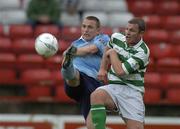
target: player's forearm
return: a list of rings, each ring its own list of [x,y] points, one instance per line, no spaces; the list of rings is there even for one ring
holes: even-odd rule
[[[86,45],[88,46],[81,47],[77,49],[76,56],[81,56],[89,54],[93,54],[97,52],[98,50],[98,48],[94,45]]]
[[[109,59],[106,57],[104,57],[101,62],[100,69],[108,70]]]
[[[110,57],[111,66],[112,66],[116,74],[120,76],[125,74],[125,73],[122,67],[122,63],[119,59],[117,55],[118,54],[111,54]]]
[[[101,61],[100,69],[102,69],[107,70],[110,62],[109,59],[109,58],[106,54],[106,53],[109,49],[110,48],[106,47]]]

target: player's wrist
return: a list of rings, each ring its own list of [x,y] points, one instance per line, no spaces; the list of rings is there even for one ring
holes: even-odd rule
[[[71,48],[71,54],[74,55],[75,55],[77,51],[77,47],[73,46]]]
[[[66,50],[65,54],[74,55],[76,55],[77,49],[77,47],[73,46],[72,46]]]

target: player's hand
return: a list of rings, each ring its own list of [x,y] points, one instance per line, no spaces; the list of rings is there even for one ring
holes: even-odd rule
[[[77,50],[77,48],[72,45],[73,46],[68,47],[63,53],[63,55],[70,54],[68,55],[73,55],[74,56],[76,54]]]
[[[112,49],[110,49],[106,52],[106,56],[109,58],[112,54],[113,55],[117,54],[116,50]]]
[[[107,70],[101,69],[100,69],[97,76],[98,80],[104,83],[105,84],[107,84],[108,80],[107,82],[108,79],[107,78]]]

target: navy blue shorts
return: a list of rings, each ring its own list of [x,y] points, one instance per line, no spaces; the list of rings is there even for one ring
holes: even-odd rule
[[[65,83],[65,91],[68,96],[73,99],[80,104],[81,112],[83,115],[85,119],[86,119],[90,109],[90,94],[98,87],[102,85],[101,83],[93,78],[88,76],[85,74],[81,72],[80,73],[80,85],[76,87],[71,87],[67,85],[69,84]]]

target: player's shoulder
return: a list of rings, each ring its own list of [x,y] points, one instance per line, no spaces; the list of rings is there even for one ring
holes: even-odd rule
[[[109,35],[102,33],[98,35],[94,38],[97,39],[101,39],[99,38],[106,39],[110,39]]]
[[[141,48],[146,54],[150,53],[150,50],[147,44],[142,40],[142,42],[140,46],[140,50]]]
[[[110,41],[110,39],[109,35],[105,34],[100,34],[98,35],[94,38],[94,42],[97,42],[106,43]]]
[[[75,39],[77,40],[72,41],[72,45],[73,44],[80,42],[80,39]]]
[[[115,32],[117,33],[113,33],[111,36],[111,38],[112,42],[114,38],[120,40],[121,41],[125,41],[125,35],[121,34],[123,33]]]
[[[81,38],[78,39],[77,39],[71,42],[72,45],[77,46],[80,44],[84,43],[86,41]]]

